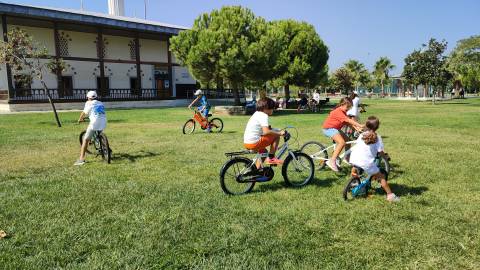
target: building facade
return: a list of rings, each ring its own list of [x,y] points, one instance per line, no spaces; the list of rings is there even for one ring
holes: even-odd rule
[[[31,36],[36,43],[48,50],[49,58],[62,58],[66,64],[66,70],[55,73],[45,73],[44,78],[50,93],[56,102],[68,102],[83,101],[88,90],[96,90],[103,101],[160,100],[187,98],[196,87],[196,82],[185,67],[179,65],[169,48],[169,39],[187,28],[143,20],[89,12],[55,9],[0,3],[1,26],[0,31],[4,41],[8,40],[6,33],[12,29],[22,29]],[[33,80],[28,86],[19,79],[24,74],[13,74],[8,66],[0,65],[0,101],[11,103],[35,103],[47,101],[47,96],[39,81]]]

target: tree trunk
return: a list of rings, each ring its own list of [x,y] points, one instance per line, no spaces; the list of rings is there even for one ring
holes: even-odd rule
[[[58,127],[62,127],[59,119],[58,114],[57,112],[53,101],[47,87],[44,81],[41,81],[44,90],[47,95],[48,99],[54,113],[54,114],[57,124]]]
[[[383,99],[384,95],[384,84],[382,79],[381,81],[381,96]]]
[[[240,100],[238,85],[236,84],[232,84],[233,88],[234,100],[234,105],[237,106],[241,105]]]
[[[425,98],[427,98],[428,92],[427,87],[428,89],[428,84],[425,84],[424,86],[424,90],[423,93],[424,91],[423,96]]]
[[[285,97],[288,105],[289,98],[290,100],[290,95],[289,84],[285,84],[284,89]]]

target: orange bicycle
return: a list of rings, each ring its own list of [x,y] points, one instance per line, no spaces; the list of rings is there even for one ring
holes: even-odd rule
[[[210,119],[207,123],[207,119],[196,109],[191,109],[195,112],[194,113],[193,117],[186,122],[183,126],[183,134],[192,134],[195,130],[197,121],[202,130],[207,130],[211,132],[215,132],[218,133],[222,131],[223,129],[223,121],[219,118],[214,118]],[[208,118],[212,116],[212,114],[208,114]]]

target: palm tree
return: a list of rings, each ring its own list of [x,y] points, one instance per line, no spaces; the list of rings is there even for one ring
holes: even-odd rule
[[[359,85],[361,84],[362,78],[362,73],[366,70],[364,64],[359,62],[359,61],[351,59],[352,60],[350,60],[344,64],[345,69],[349,71],[352,74],[354,86],[355,86],[355,90],[358,90]]]
[[[386,57],[382,57],[375,63],[374,67],[374,71],[373,74],[377,80],[378,81],[380,82],[382,91],[381,92],[383,97],[384,93],[384,82],[389,79],[389,73],[394,67],[395,69],[395,65],[393,65],[390,59]]]

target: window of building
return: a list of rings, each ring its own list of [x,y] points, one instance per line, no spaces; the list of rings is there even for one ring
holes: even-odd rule
[[[72,41],[68,34],[64,33],[66,32],[61,32],[61,33],[59,36],[59,41],[58,39],[59,45],[58,44],[59,50],[59,52],[60,56],[65,57],[66,57],[70,56],[69,51],[69,45],[68,47],[69,41]]]
[[[136,43],[134,39],[132,41],[131,39],[128,45],[129,46],[130,58],[132,60],[136,60]]]
[[[62,84],[63,95],[66,96],[72,96],[73,94],[73,80],[71,76],[62,76],[61,80]]]
[[[27,96],[31,95],[31,88],[32,78],[30,75],[26,74],[17,74],[19,75],[14,75],[14,86],[16,93],[17,96]]]

